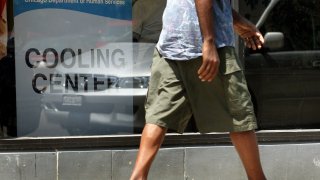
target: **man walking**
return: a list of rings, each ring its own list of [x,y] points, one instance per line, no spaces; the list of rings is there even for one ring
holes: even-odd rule
[[[146,110],[146,124],[142,134],[140,146],[135,166],[131,176],[131,180],[142,180],[147,179],[148,173],[153,160],[163,141],[167,129],[173,129],[182,134],[192,114],[194,117],[199,131],[203,133],[223,131],[230,132],[231,139],[240,157],[250,180],[266,180],[261,166],[257,142],[254,130],[257,126],[252,103],[244,75],[242,65],[235,53],[234,44],[234,30],[244,39],[247,46],[253,49],[261,48],[264,40],[262,36],[254,25],[243,18],[232,9],[230,0],[168,0],[163,16],[163,28],[154,55],[148,94],[145,106]]]

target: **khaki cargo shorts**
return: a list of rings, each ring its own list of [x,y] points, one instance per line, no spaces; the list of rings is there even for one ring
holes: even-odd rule
[[[257,128],[256,120],[250,94],[248,90],[241,63],[236,55],[233,47],[218,48],[220,60],[219,72],[215,79],[211,82],[202,82],[198,77],[197,72],[202,63],[201,57],[187,61],[176,61],[163,58],[156,49],[154,54],[149,87],[145,105],[146,113],[146,123],[154,124],[182,133],[193,114],[198,130],[202,133],[217,132],[237,132],[253,130]]]

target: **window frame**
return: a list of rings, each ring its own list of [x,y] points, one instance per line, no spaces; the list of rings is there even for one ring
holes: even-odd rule
[[[28,137],[12,138],[0,139],[0,152],[25,151],[53,151],[57,150],[88,149],[116,149],[114,148],[134,149],[138,148],[141,135],[116,135],[112,136],[79,136],[57,137],[36,137],[32,138]],[[309,129],[307,130],[265,130],[257,131],[256,133],[259,144],[270,144],[315,143],[320,142],[320,129]],[[183,134],[183,135],[175,133],[168,133],[165,138],[162,147],[169,147],[204,146],[226,146],[232,145],[231,141],[229,137],[229,133],[212,133],[208,134],[190,133]]]

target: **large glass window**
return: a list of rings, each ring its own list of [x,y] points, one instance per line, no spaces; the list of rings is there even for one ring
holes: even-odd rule
[[[146,0],[84,1],[80,0],[60,1],[32,1],[18,0],[8,6],[9,11],[15,11],[9,17],[14,23],[11,37],[7,33],[2,37],[10,37],[8,45],[8,55],[3,55],[1,66],[4,70],[1,76],[5,81],[1,89],[1,94],[7,102],[1,104],[1,123],[6,135],[13,136],[53,136],[127,134],[140,133],[144,125],[144,102],[149,81],[150,69],[154,48],[162,28],[162,15],[166,2],[162,0],[152,1]]]
[[[154,47],[157,42],[162,26],[162,15],[166,2],[165,0],[108,0],[94,1],[72,0],[63,1],[57,0],[46,0],[40,1],[28,0],[2,1],[0,5],[1,14],[0,67],[0,94],[1,98],[0,109],[1,133],[5,136],[54,136],[140,134],[145,122],[144,102],[147,91]],[[317,110],[320,105],[320,26],[319,1],[287,0],[277,1],[273,0],[239,1],[240,13],[258,25],[267,42],[262,50],[254,51],[242,47],[240,42],[239,52],[245,64],[247,81],[251,92],[260,129],[315,128],[320,128],[320,116]],[[197,131],[191,119],[187,132]]]
[[[258,20],[257,24],[264,36],[266,41],[263,49],[259,51],[254,51],[246,50],[244,61],[246,66],[246,71],[248,83],[255,103],[259,124],[261,129],[298,128],[320,128],[320,116],[318,112],[320,105],[320,69],[319,61],[320,53],[319,40],[320,14],[318,10],[320,6],[319,1],[313,0],[308,1],[298,0],[282,0],[280,1],[271,1],[267,8]]]
[[[33,1],[15,1],[15,47],[17,114],[17,135],[38,136],[94,135],[117,134],[130,134],[140,132],[144,124],[144,110],[143,106],[148,84],[153,50],[161,29],[161,15],[165,5],[164,1],[153,2],[140,0],[132,2],[128,0],[106,1],[58,1],[54,3],[50,1],[37,2]]]
[[[319,36],[320,14],[317,8],[319,8],[319,2],[315,1],[300,1],[296,0],[294,1],[282,0],[273,8],[267,16],[265,21],[261,23],[261,30],[264,35],[268,32],[282,32],[284,35],[284,42],[283,47],[276,50],[281,51],[288,51],[311,50],[319,50]]]

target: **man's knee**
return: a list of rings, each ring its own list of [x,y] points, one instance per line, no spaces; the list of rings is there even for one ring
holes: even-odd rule
[[[142,136],[146,138],[156,138],[160,136],[160,137],[165,135],[165,134],[167,130],[167,129],[158,125],[154,124],[146,124],[143,130],[143,132]]]
[[[231,137],[234,136],[243,136],[254,135],[255,133],[255,131],[254,130],[250,130],[250,131],[235,132],[231,132],[229,133]]]

